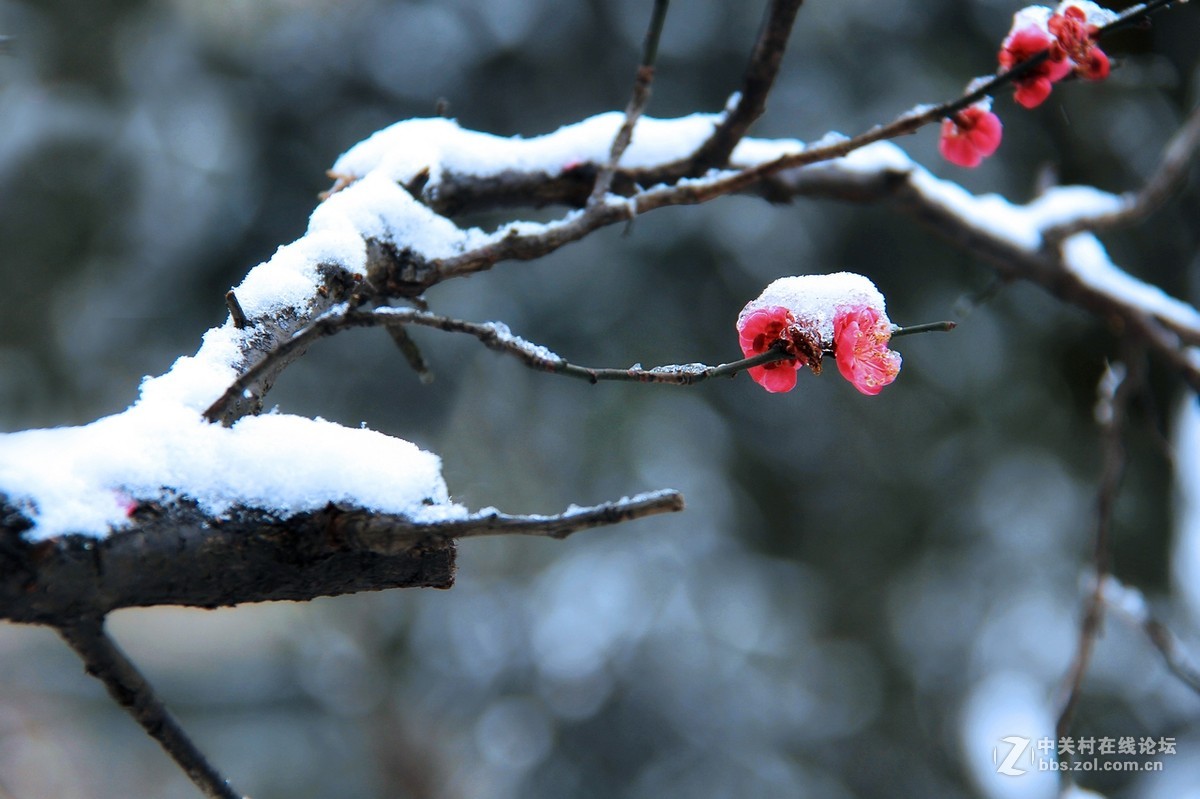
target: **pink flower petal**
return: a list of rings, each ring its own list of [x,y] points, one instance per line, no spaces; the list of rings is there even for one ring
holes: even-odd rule
[[[971,168],[979,165],[985,157],[992,155],[999,146],[1002,136],[1002,124],[996,115],[977,106],[970,106],[952,118],[943,121],[939,143],[939,151],[945,159],[959,166]]]
[[[894,381],[901,368],[901,356],[887,347],[891,333],[889,326],[875,309],[867,307],[858,307],[842,311],[834,320],[834,352],[840,374],[860,392],[867,395],[877,395],[886,386]]]
[[[776,343],[787,340],[788,330],[793,323],[793,316],[787,309],[779,306],[772,306],[757,309],[740,317],[737,324],[739,340],[744,356],[748,358],[766,352]],[[774,393],[790,391],[796,385],[797,379],[796,373],[804,364],[799,358],[792,358],[748,369],[750,376],[768,391]]]
[[[1033,108],[1042,103],[1051,92],[1052,84],[1064,78],[1072,72],[1074,65],[1061,47],[1055,47],[1056,41],[1049,33],[1033,25],[1010,34],[1003,43],[998,59],[1001,68],[1008,70],[1028,60],[1048,48],[1052,53],[1048,58],[1014,81],[1016,101],[1027,108]]]

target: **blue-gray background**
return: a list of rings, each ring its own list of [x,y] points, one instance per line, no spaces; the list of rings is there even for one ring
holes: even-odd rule
[[[440,453],[452,494],[464,504],[542,513],[665,486],[683,490],[689,511],[557,542],[495,539],[462,545],[457,587],[208,612],[161,610],[118,613],[113,629],[234,784],[256,797],[524,797],[1037,796],[1046,782],[979,783],[997,742],[977,739],[988,715],[1026,707],[1048,711],[1074,645],[1099,466],[1093,390],[1117,339],[1101,322],[1026,285],[994,286],[988,268],[887,209],[802,201],[785,207],[732,197],[698,208],[666,209],[530,264],[510,264],[430,293],[435,309],[474,320],[494,319],[578,362],[594,366],[730,360],[738,354],[732,325],[740,306],[778,275],[848,269],[874,278],[898,323],[960,318],[957,332],[903,340],[904,372],[879,398],[862,397],[831,371],[780,397],[743,378],[691,389],[615,384],[595,387],[528,371],[468,340],[417,332],[438,379],[423,387],[379,331],[359,331],[323,343],[283,377],[272,398],[282,410],[371,426]],[[143,375],[160,373],[226,316],[221,294],[278,246],[300,236],[335,156],[374,130],[402,118],[431,115],[439,98],[466,128],[531,136],[625,104],[651,2],[464,0],[440,3],[292,0],[0,0],[0,181],[0,430],[85,422],[128,406]],[[885,2],[813,0],[804,7],[768,113],[755,134],[816,139],[831,129],[852,134],[918,104],[953,97],[972,76],[989,71],[1016,4],[1007,0]],[[1153,30],[1127,33],[1108,48],[1124,62],[1104,85],[1064,84],[1035,112],[998,98],[1006,129],[1001,152],[975,172],[940,162],[932,129],[900,143],[938,174],[1023,202],[1048,174],[1118,192],[1137,186],[1200,89],[1200,12],[1193,4],[1161,15]],[[195,791],[48,631],[0,626],[0,797],[194,796]],[[1113,619],[1098,650],[1075,731],[1082,736],[1176,736],[1180,747],[1159,775],[1090,774],[1084,783],[1114,796],[1178,796],[1200,769],[1199,699],[1174,682],[1138,632]],[[1170,466],[1162,441],[1181,386],[1153,363],[1150,392],[1137,403],[1131,465],[1117,509],[1115,567],[1194,643],[1199,630],[1170,587]],[[761,17],[759,4],[680,0],[668,17],[650,114],[664,117],[718,109],[735,88]],[[1189,188],[1142,228],[1105,237],[1117,263],[1187,300],[1200,301],[1200,200],[1194,168]]]

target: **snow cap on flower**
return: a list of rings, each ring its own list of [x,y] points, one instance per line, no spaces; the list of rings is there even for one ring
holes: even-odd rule
[[[1090,0],[1064,0],[1053,10],[1055,15],[1065,15],[1068,9],[1073,8],[1082,13],[1084,21],[1090,26],[1101,27],[1115,21],[1119,18],[1119,14],[1109,9],[1105,8]]]
[[[839,371],[863,393],[875,394],[894,379],[900,368],[900,356],[886,348],[892,326],[886,314],[884,297],[867,277],[842,271],[834,274],[781,277],[766,287],[760,296],[746,305],[738,319],[739,342],[746,357],[762,353],[777,345],[791,358],[751,369],[751,377],[772,392],[788,391],[796,384],[796,370],[806,365],[819,374],[823,353],[832,352],[838,361]]]

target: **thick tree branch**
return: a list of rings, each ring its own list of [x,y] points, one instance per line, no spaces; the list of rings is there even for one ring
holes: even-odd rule
[[[0,619],[60,627],[128,607],[179,605],[209,608],[272,600],[304,601],[317,597],[401,587],[451,587],[454,578],[455,538],[508,534],[563,538],[573,532],[683,509],[683,498],[678,492],[665,490],[550,515],[509,515],[492,510],[435,521],[414,521],[408,517],[335,506],[282,519],[249,508],[215,520],[185,501],[139,511],[131,527],[100,539],[72,535],[33,544],[20,538],[19,513],[4,514],[0,551]]]
[[[11,621],[61,626],[82,618],[99,618],[120,608],[174,605],[214,608],[252,602],[285,600],[302,601],[317,597],[401,587],[449,588],[453,583],[455,552],[453,545],[440,540],[433,543],[421,541],[418,526],[407,520],[389,519],[406,542],[405,549],[384,555],[348,544],[341,531],[358,519],[375,514],[330,506],[320,511],[279,519],[251,509],[215,520],[184,501],[138,511],[129,529],[114,532],[102,539],[73,535],[35,543],[24,541],[10,528],[0,530],[6,543],[0,550],[0,617]]]
[[[938,122],[987,97],[1036,69],[1049,55],[1048,49],[979,83],[961,95],[938,104],[918,106],[888,122],[851,137],[842,137],[754,166],[735,166],[718,181],[705,181],[699,186],[675,186],[680,178],[698,173],[694,165],[718,152],[717,138],[738,142],[745,131],[733,137],[732,130],[753,121],[754,92],[745,92],[734,112],[719,125],[713,136],[692,154],[669,164],[616,171],[612,188],[625,196],[637,198],[637,213],[671,205],[699,203],[731,193],[748,191],[782,172],[839,158],[873,143],[912,134],[924,126]],[[432,209],[447,216],[507,207],[561,204],[581,209],[590,195],[598,165],[581,165],[560,175],[510,171],[484,177],[457,174],[451,169],[438,181],[435,192],[421,192],[421,200]],[[761,63],[753,56],[746,80],[749,84],[751,73],[769,76],[769,59],[783,54],[773,49],[787,40],[782,28],[790,3],[778,0],[771,7],[767,24],[754,51],[765,55]],[[1182,0],[1155,0],[1127,8],[1115,21],[1100,28],[1099,37],[1140,22]],[[658,187],[643,197],[640,186]],[[718,132],[728,125],[731,134]],[[750,122],[733,122],[733,117]],[[776,34],[768,37],[773,25]],[[769,185],[764,192],[771,197]]]
[[[102,681],[113,699],[134,718],[153,739],[157,741],[204,794],[215,799],[237,799],[241,797],[204,757],[163,704],[145,678],[108,635],[100,618],[86,618],[59,627],[59,632],[68,645],[81,657],[88,673]]]

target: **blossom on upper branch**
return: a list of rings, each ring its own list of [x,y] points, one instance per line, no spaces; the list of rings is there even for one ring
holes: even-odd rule
[[[968,107],[943,121],[939,143],[939,151],[945,159],[958,166],[973,168],[979,165],[983,159],[993,154],[999,146],[1002,134],[1002,125],[998,117],[990,111],[990,100]]]
[[[751,377],[770,392],[787,392],[796,385],[798,369],[806,365],[819,375],[824,354],[832,354],[836,359],[840,373],[864,394],[874,395],[894,380],[900,370],[901,356],[887,348],[892,328],[885,311],[883,297],[869,279],[857,274],[843,272],[834,274],[784,277],[775,281],[743,309],[737,321],[740,345],[746,358],[764,353],[775,347],[786,357],[772,363],[750,368]]]
[[[1047,28],[1051,9],[1036,6],[1023,9],[1015,15],[1013,28],[1002,43],[998,58],[1000,66],[1007,71],[1046,50],[1050,51],[1047,58],[1014,81],[1016,102],[1027,108],[1033,108],[1041,104],[1049,95],[1053,84],[1071,73],[1073,65],[1061,48],[1055,47],[1055,40]]]
[[[1103,80],[1109,73],[1109,59],[1096,44],[1095,38],[1100,28],[1117,17],[1114,13],[1087,0],[1065,0],[1054,10],[1041,6],[1030,6],[1016,13],[1011,30],[1003,42],[999,55],[1000,66],[1007,71],[1044,51],[1049,51],[1046,59],[1015,80],[1015,100],[1027,108],[1032,108],[1044,101],[1051,91],[1052,84],[1072,74],[1091,80]]]
[[[1102,13],[1089,13],[1081,4],[1063,3],[1047,23],[1049,32],[1055,36],[1055,46],[1061,49],[1074,65],[1075,74],[1087,80],[1102,80],[1109,74],[1110,64],[1107,55],[1096,45],[1095,36],[1100,26],[1095,20],[1107,21],[1109,17]]]

